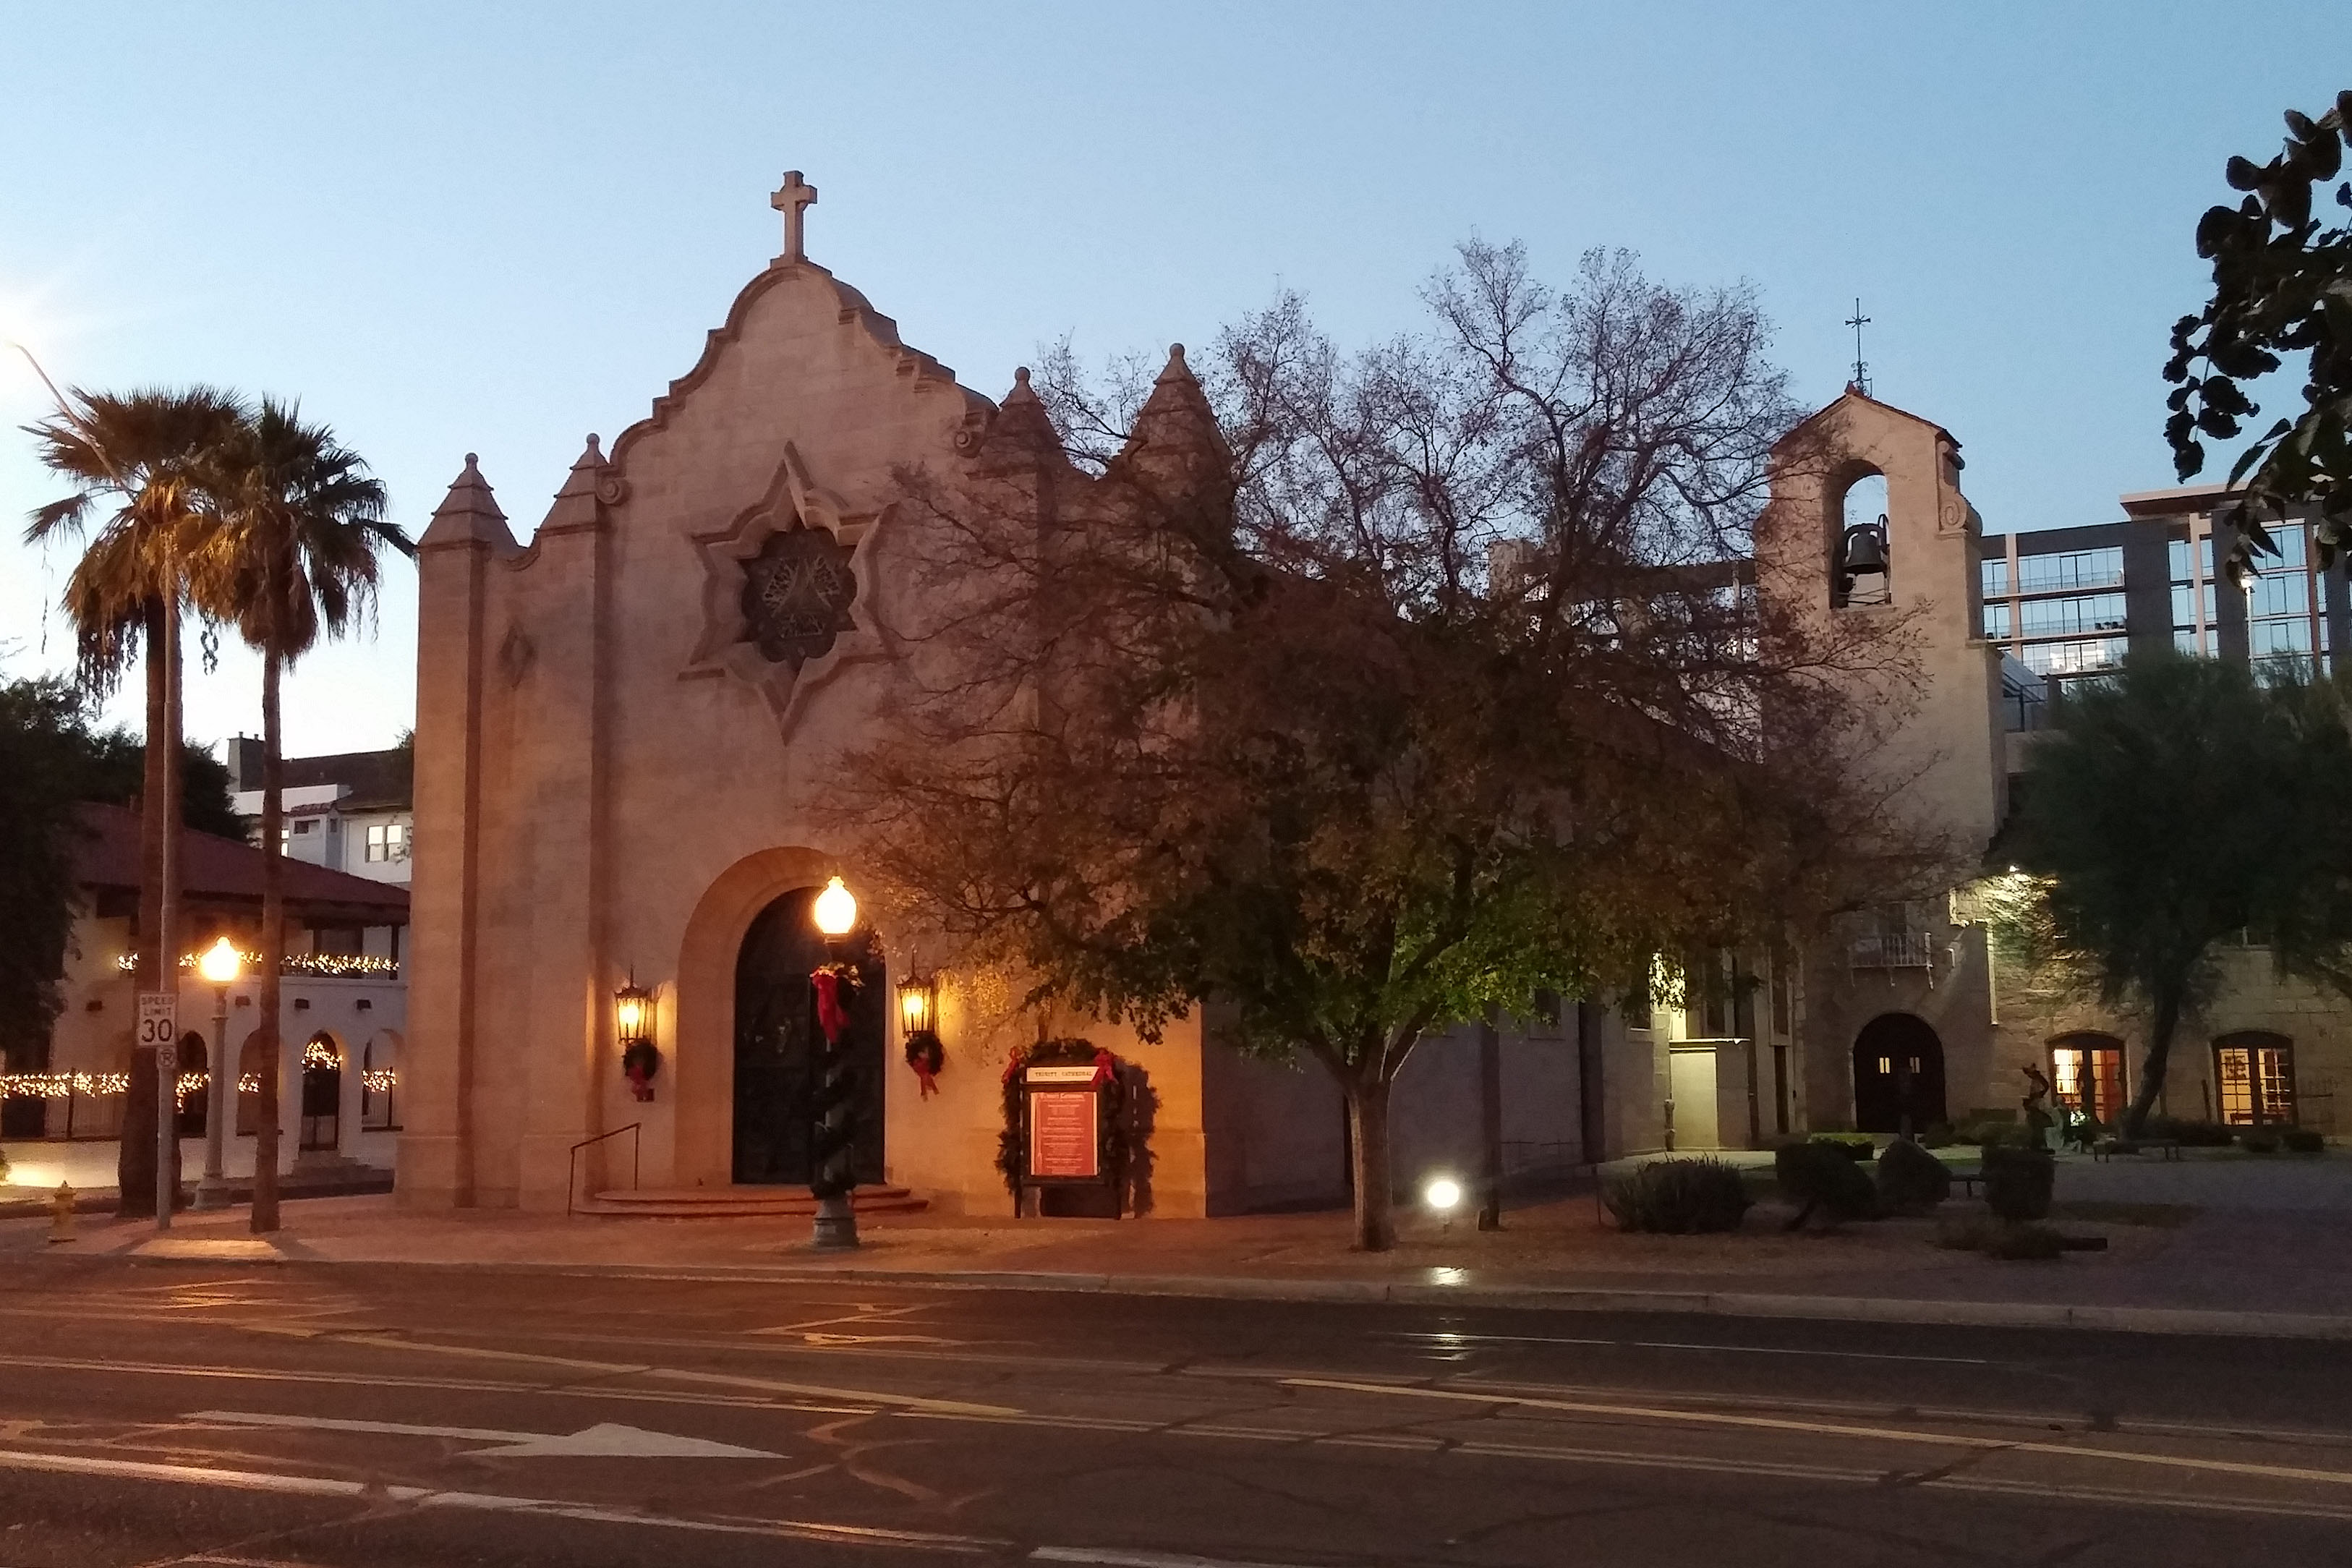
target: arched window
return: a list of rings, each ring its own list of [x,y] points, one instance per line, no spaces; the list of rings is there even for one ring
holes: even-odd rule
[[[362,1047],[361,1105],[361,1123],[362,1130],[397,1130],[399,1126],[395,1106],[398,1079],[399,1037],[388,1029],[373,1036]]]

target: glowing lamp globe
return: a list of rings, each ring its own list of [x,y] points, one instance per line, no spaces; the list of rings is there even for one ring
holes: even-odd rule
[[[228,937],[223,936],[201,955],[196,965],[199,973],[204,980],[216,986],[225,986],[234,984],[240,975],[242,958]]]
[[[1423,1191],[1424,1201],[1431,1209],[1441,1213],[1449,1212],[1458,1205],[1462,1197],[1462,1190],[1457,1181],[1445,1177],[1439,1177],[1429,1181]]]
[[[814,900],[813,914],[815,925],[820,933],[829,938],[846,936],[856,926],[857,919],[857,902],[838,876],[834,876]]]

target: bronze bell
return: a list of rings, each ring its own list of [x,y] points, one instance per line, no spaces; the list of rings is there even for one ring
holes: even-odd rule
[[[1854,524],[1845,529],[1842,542],[1842,571],[1849,579],[1865,574],[1885,575],[1887,571],[1885,519],[1883,515],[1876,524]]]

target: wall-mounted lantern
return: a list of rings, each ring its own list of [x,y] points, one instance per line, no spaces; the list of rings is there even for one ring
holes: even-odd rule
[[[654,1042],[654,992],[636,984],[632,973],[628,982],[614,993],[615,1034],[622,1048],[621,1061],[634,1095],[640,1101],[651,1101],[654,1097],[652,1083],[661,1066],[661,1054]]]
[[[922,1096],[928,1098],[937,1090],[936,1077],[945,1062],[943,1046],[936,1031],[938,988],[936,977],[912,973],[897,985],[905,1060],[919,1078]]]

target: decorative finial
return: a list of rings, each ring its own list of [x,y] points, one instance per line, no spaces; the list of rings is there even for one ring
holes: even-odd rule
[[[817,189],[804,181],[801,170],[789,170],[785,174],[782,186],[772,195],[771,205],[784,215],[784,249],[780,260],[788,263],[799,263],[805,259],[803,242],[804,209],[817,200]]]
[[[1179,342],[1170,344],[1169,356],[1171,361],[1178,363],[1183,363],[1185,358],[1184,345]]]
[[[1031,378],[1031,372],[1029,367],[1024,365],[1016,367],[1015,375],[1016,384],[1023,387],[1028,387]]]
[[[477,468],[478,459],[477,454],[469,451],[465,456],[465,465],[467,469],[471,470]]]
[[[596,433],[592,432],[587,435],[585,443],[588,452],[601,457],[600,438]]]

